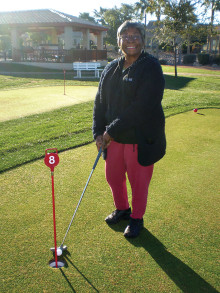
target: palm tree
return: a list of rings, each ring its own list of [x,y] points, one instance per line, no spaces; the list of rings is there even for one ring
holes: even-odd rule
[[[187,36],[188,36],[192,26],[197,22],[197,18],[194,11],[195,9],[190,0],[181,0],[177,1],[173,0],[168,0],[165,11],[166,17],[163,22],[163,37],[168,42],[172,41],[174,49],[174,59],[175,73],[175,77],[177,77],[176,51],[177,47],[181,47],[182,40],[186,40]]]
[[[156,24],[157,29],[159,28],[160,24],[161,17],[165,3],[165,0],[139,0],[139,2],[136,2],[135,5],[135,10],[139,12],[140,12],[140,15],[143,19],[143,14],[145,17],[145,27],[146,25],[146,14],[149,13],[152,15],[155,14],[156,16],[157,21]],[[159,49],[159,45],[157,42],[156,51],[156,55],[158,59]]]
[[[214,24],[215,14],[216,11],[220,11],[220,0],[203,0],[201,5],[205,7],[205,11],[206,13],[208,9],[211,8],[210,27],[210,33],[207,39],[207,48],[210,53],[211,51],[211,38],[213,34],[213,28]]]

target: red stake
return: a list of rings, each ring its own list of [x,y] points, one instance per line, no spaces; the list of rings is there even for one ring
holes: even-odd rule
[[[47,167],[48,166],[51,170],[52,190],[52,195],[53,213],[53,218],[54,234],[54,238],[55,254],[55,258],[56,268],[58,268],[57,257],[57,249],[56,232],[56,226],[55,209],[55,203],[54,186],[54,167],[58,165],[59,161],[58,153],[57,149],[47,149],[45,152],[45,156],[44,161]],[[56,153],[48,153],[46,152],[50,150],[56,151]]]
[[[54,172],[51,172],[52,186],[52,195],[53,211],[53,217],[54,233],[54,240],[55,254],[55,258],[56,268],[58,267],[57,260],[57,248],[56,233],[56,225],[55,210],[55,203],[54,188]]]

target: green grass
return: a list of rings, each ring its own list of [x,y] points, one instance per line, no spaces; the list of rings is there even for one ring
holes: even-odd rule
[[[40,86],[41,87],[60,86],[64,86],[64,77],[62,73],[54,75],[51,75],[43,73],[38,73],[40,74],[28,75],[0,75],[0,90],[7,90],[25,88],[35,88]],[[77,80],[73,80],[73,74],[71,73],[66,76],[66,86],[79,86],[77,85],[84,86],[82,85],[89,86],[98,86],[98,81]]]
[[[0,185],[1,195],[0,212],[1,230],[0,234],[1,244],[0,256],[2,268],[0,292],[148,292],[152,293],[167,292],[216,292],[220,289],[217,271],[217,263],[219,240],[217,232],[219,208],[219,155],[220,95],[219,76],[201,76],[198,70],[198,75],[175,77],[166,74],[166,87],[163,103],[166,117],[167,155],[156,165],[150,188],[147,212],[144,218],[145,228],[138,239],[128,241],[121,235],[127,223],[122,223],[110,229],[103,220],[114,208],[109,188],[104,177],[104,161],[100,159],[66,240],[70,255],[64,255],[68,266],[60,270],[50,269],[48,263],[52,256],[49,248],[53,246],[53,234],[50,171],[43,163],[45,149],[55,147],[59,149],[60,163],[55,170],[55,184],[57,231],[57,240],[60,245],[89,175],[97,154],[95,144],[88,144],[93,141],[91,132],[93,101],[65,106],[66,101],[62,91],[63,75],[48,75],[41,73],[27,77],[0,75],[0,100],[1,106],[4,96],[7,109],[4,120],[0,124]],[[75,81],[70,74],[67,81],[67,89],[80,90],[80,95],[85,98],[91,93],[90,86],[97,87],[97,81]],[[43,95],[36,99],[42,88],[47,86],[47,93],[57,91],[54,97],[55,105],[49,106],[50,102],[46,99],[50,112],[43,105]],[[30,115],[18,91],[29,97],[29,102],[38,114]],[[17,110],[22,117],[18,119],[11,119]],[[197,115],[191,110],[196,107],[200,109]],[[11,101],[16,95],[17,100]]]
[[[49,79],[54,76],[48,76],[48,79],[41,78],[35,79],[30,77],[25,79],[23,78],[1,75],[0,79],[9,78],[8,85],[3,83],[3,88],[0,92],[0,100],[2,107],[0,111],[2,119],[0,131],[0,172],[8,170],[19,165],[43,157],[45,148],[57,147],[61,151],[83,145],[93,141],[91,133],[93,102],[85,103],[63,107],[68,103],[76,103],[73,99],[76,95],[77,100],[84,100],[94,98],[97,85],[97,81],[77,81],[69,80],[66,87],[67,97],[64,96],[62,88],[63,84],[63,79]],[[187,77],[183,76],[176,78],[170,75],[165,75],[166,81],[166,87],[163,101],[163,105],[166,117],[194,109],[195,108],[220,108],[220,85],[218,76],[209,76]],[[22,117],[18,119],[12,119],[14,115]],[[44,83],[46,96],[45,96],[42,86]],[[34,112],[39,114],[29,115]],[[73,98],[73,92],[76,93]],[[40,113],[46,111],[51,110],[48,112]]]
[[[209,75],[216,75],[220,76],[220,70],[210,69],[203,68],[202,66],[200,67],[181,66],[177,66],[177,71],[178,75],[185,74],[185,73],[189,74],[192,73],[193,75],[195,74],[202,75],[200,74]],[[174,74],[174,66],[166,65],[162,65],[163,72],[170,73]]]
[[[1,91],[0,123],[1,122],[35,114],[37,114],[63,107],[86,102],[90,100],[94,100],[95,95],[97,91],[97,86],[71,86],[65,87],[65,96],[64,93],[64,86],[49,86],[47,87],[35,87],[34,89],[24,88],[26,89],[20,88],[15,90],[5,91]]]
[[[50,73],[57,72],[63,72],[63,70],[62,69],[58,70],[59,69],[51,69],[35,66],[28,65],[10,62],[1,62],[0,65],[0,72],[26,72],[28,73],[33,72],[31,73],[40,72],[42,73],[47,72],[52,72]]]
[[[220,118],[219,109],[205,109],[196,114],[192,111],[169,117],[166,121],[167,145],[167,155],[155,165],[154,175],[150,187],[147,211],[144,218],[145,227],[139,238],[128,241],[123,236],[126,221],[111,228],[104,223],[104,218],[114,209],[110,190],[105,180],[104,169],[104,161],[100,159],[66,239],[69,254],[65,256],[68,267],[58,270],[49,268],[48,262],[53,257],[49,249],[53,244],[53,232],[50,169],[44,165],[43,159],[0,174],[1,201],[0,205],[1,237],[1,246],[0,255],[2,270],[0,286],[1,292],[134,292],[164,293],[175,292],[199,293],[204,292],[211,293],[220,290],[217,264],[219,241],[218,229],[219,197],[220,158],[219,154],[220,138],[219,132]],[[55,171],[55,187],[57,230],[57,239],[59,245],[63,238],[97,155],[95,143],[61,153],[60,162]]]
[[[0,168],[1,171],[9,169],[17,165],[42,157],[46,148],[57,147],[60,151],[86,144],[92,141],[91,124],[91,117],[93,102],[88,102],[44,113],[25,117],[15,120],[6,121],[1,123],[0,136],[1,161]]]

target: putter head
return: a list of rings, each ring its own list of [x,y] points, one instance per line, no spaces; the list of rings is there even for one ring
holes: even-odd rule
[[[60,248],[62,251],[67,251],[67,246],[62,246],[62,245],[59,247],[57,247],[57,249]],[[53,252],[55,252],[55,248],[53,247],[49,249]]]

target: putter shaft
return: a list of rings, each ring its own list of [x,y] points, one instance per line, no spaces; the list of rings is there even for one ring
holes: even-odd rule
[[[60,247],[62,250],[64,242],[69,231],[71,226],[76,213],[81,202],[87,187],[91,178],[95,168],[98,162],[102,152],[102,148],[101,147],[99,151],[96,159],[91,172],[85,186],[79,201],[76,208],[69,225],[67,229],[66,233],[63,239],[62,243]]]

